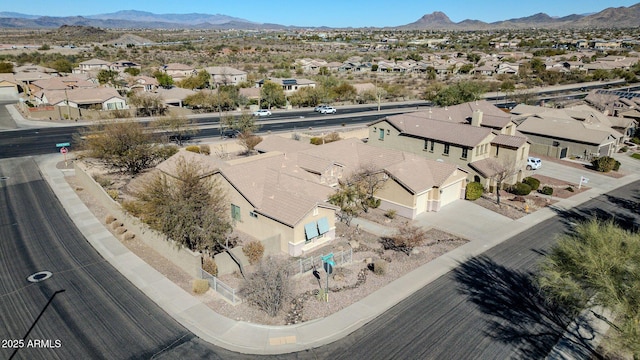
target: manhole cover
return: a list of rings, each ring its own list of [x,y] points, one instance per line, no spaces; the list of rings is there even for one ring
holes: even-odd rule
[[[51,272],[47,271],[41,271],[31,275],[26,279],[30,282],[31,282],[35,283],[40,282],[49,278],[53,275]]]

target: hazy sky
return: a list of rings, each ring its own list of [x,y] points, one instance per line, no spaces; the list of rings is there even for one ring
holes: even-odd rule
[[[424,15],[437,11],[445,12],[453,22],[469,19],[491,22],[527,16],[542,12],[552,16],[562,16],[597,12],[609,7],[632,6],[640,0],[528,0],[523,1],[503,0],[438,0],[323,0],[319,1],[291,0],[193,0],[182,1],[170,0],[113,0],[101,2],[85,0],[40,0],[18,1],[3,0],[0,6],[0,11],[15,12],[33,15],[61,16],[92,15],[115,12],[121,10],[135,10],[146,11],[158,14],[173,13],[191,13],[222,14],[260,23],[272,23],[284,25],[344,27],[378,27],[404,25],[415,21]]]

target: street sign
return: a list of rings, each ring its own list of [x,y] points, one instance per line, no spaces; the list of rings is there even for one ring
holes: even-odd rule
[[[333,265],[329,262],[324,262],[323,265],[324,268],[326,273],[330,275],[333,271]]]
[[[69,147],[70,145],[70,143],[68,142],[64,142],[66,143],[58,143],[57,142],[56,147]]]
[[[62,154],[66,154],[68,151],[66,147],[62,147],[60,150],[61,155]]]

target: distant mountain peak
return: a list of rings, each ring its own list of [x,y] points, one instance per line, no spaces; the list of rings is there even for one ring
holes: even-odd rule
[[[423,16],[417,21],[413,24],[439,24],[437,25],[453,24],[453,23],[448,16],[444,13],[439,11],[436,11],[430,14],[426,14]]]

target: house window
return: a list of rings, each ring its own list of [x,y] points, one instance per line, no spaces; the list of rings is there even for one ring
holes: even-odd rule
[[[445,144],[444,147],[444,155],[449,155],[450,147],[450,145],[449,144]]]
[[[384,140],[384,129],[379,129],[379,140]]]
[[[306,240],[307,243],[312,241],[312,240],[320,235],[318,230],[317,223],[315,222],[311,222],[304,225],[305,232],[305,236]]]
[[[249,214],[250,216],[250,217],[254,218],[258,218],[258,214],[256,212],[252,211],[251,210]]]
[[[236,205],[232,204],[231,205],[231,215],[233,220],[236,221],[241,221],[241,214],[240,207]]]
[[[462,158],[465,159],[468,157],[468,149],[466,148],[462,148]]]

